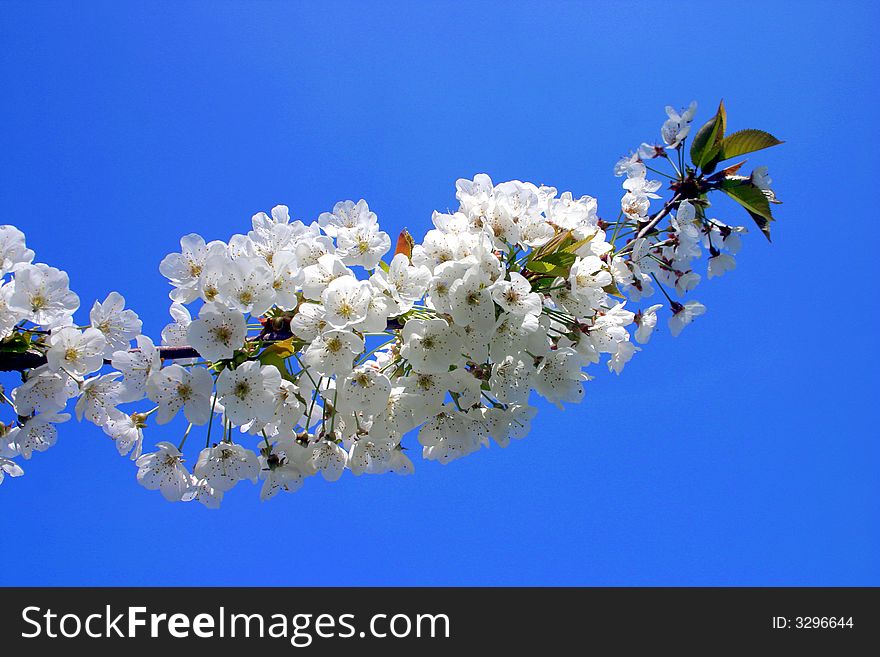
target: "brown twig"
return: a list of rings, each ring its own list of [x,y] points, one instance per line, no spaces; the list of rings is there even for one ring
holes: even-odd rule
[[[669,213],[673,208],[682,198],[682,193],[676,193],[670,200],[666,202],[662,208],[641,228],[633,239],[629,242],[615,255],[618,256],[622,255],[633,248],[633,246],[637,240],[644,237],[652,231]]]

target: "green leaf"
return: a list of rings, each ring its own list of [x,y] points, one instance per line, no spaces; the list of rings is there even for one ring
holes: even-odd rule
[[[706,172],[710,172],[714,167],[713,161],[716,162],[721,149],[721,145],[726,127],[726,112],[722,100],[715,116],[702,126],[695,136],[690,149],[691,160],[694,165]]]
[[[764,149],[784,143],[769,133],[761,130],[751,129],[747,129],[738,131],[724,138],[721,144],[720,160],[724,160]]]
[[[538,274],[543,274],[553,276],[567,276],[572,265],[577,258],[576,254],[568,252],[558,252],[549,254],[533,261],[529,262],[527,266],[528,270]]]
[[[31,344],[30,340],[20,333],[15,333],[0,341],[0,352],[11,353],[24,353],[30,348]]]
[[[257,358],[262,365],[275,365],[284,379],[294,381],[294,378],[289,371],[286,364],[286,359],[293,355],[301,345],[294,337],[274,343],[266,347]]]
[[[583,246],[591,242],[595,235],[592,235],[586,238],[572,243],[566,246],[563,251],[571,253],[575,253]]]
[[[774,221],[766,195],[758,188],[747,182],[737,181],[725,181],[721,188],[730,197],[745,208],[766,238],[770,241],[770,222]]]
[[[613,282],[603,288],[606,293],[614,297],[622,299],[626,298],[620,291],[614,282]]]

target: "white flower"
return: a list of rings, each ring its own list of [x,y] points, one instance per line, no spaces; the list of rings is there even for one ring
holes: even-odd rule
[[[26,460],[30,459],[34,451],[44,452],[57,442],[57,431],[54,424],[63,423],[70,419],[70,414],[43,413],[27,419],[20,427],[15,427],[10,430],[6,438],[9,441],[15,443],[18,452]]]
[[[700,233],[701,223],[694,206],[690,201],[685,200],[680,203],[677,211],[671,222],[671,226],[678,236],[680,240],[693,243],[698,241],[700,237]]]
[[[19,416],[30,416],[36,411],[48,413],[62,410],[67,404],[68,400],[77,394],[78,388],[75,381],[63,372],[52,371],[46,365],[28,372],[26,381],[12,392],[12,396],[16,412]]]
[[[571,192],[565,192],[557,199],[550,200],[548,211],[548,220],[564,230],[583,230],[588,227],[595,226],[598,220],[597,211],[598,204],[595,198],[588,196],[575,199]]]
[[[605,269],[604,264],[598,256],[592,255],[585,258],[577,258],[571,268],[569,278],[570,290],[571,294],[589,304],[592,309],[598,308],[607,298],[603,288],[613,283],[611,273]]]
[[[141,456],[143,436],[141,420],[135,415],[129,415],[114,408],[109,411],[105,423],[102,427],[103,431],[114,441],[118,451],[121,456],[129,455],[131,460],[136,460]]]
[[[662,304],[655,304],[637,314],[635,318],[638,327],[635,333],[635,340],[641,344],[647,344],[656,326],[657,320],[657,310],[663,307]]]
[[[159,451],[143,455],[135,461],[138,468],[137,477],[138,482],[148,490],[159,490],[167,501],[180,501],[190,486],[191,476],[182,463],[182,455],[176,447],[168,442],[161,442],[157,444]]]
[[[419,442],[423,447],[423,457],[428,460],[436,460],[445,464],[479,450],[484,443],[488,433],[483,425],[475,421],[472,415],[458,411],[455,406],[448,404],[437,414],[422,425],[418,435]]]
[[[340,227],[337,232],[337,254],[347,266],[359,265],[368,270],[374,269],[385,254],[390,250],[391,240],[387,233],[380,231],[377,224],[364,224],[352,228]]]
[[[517,272],[510,272],[508,280],[497,281],[492,287],[491,292],[493,300],[506,311],[518,316],[529,315],[537,315],[541,313],[542,303],[541,296],[531,290],[531,285],[527,279]]]
[[[331,237],[316,234],[309,234],[300,238],[297,243],[294,251],[298,265],[302,269],[317,264],[322,256],[335,253],[335,246]]]
[[[260,477],[264,479],[260,497],[264,501],[274,497],[279,491],[294,492],[301,488],[306,477],[313,475],[315,471],[310,462],[314,447],[312,445],[304,446],[292,440],[275,443],[269,455],[263,454],[259,457],[261,465]]]
[[[252,225],[255,231],[263,233],[270,231],[277,225],[286,225],[290,223],[289,207],[282,204],[274,206],[271,210],[271,217],[267,215],[263,212],[259,212],[252,216]]]
[[[79,307],[79,297],[69,289],[69,281],[67,273],[41,263],[35,265],[27,264],[21,265],[15,272],[15,289],[8,302],[9,309],[20,310],[25,318],[36,324],[46,326],[57,324],[74,313]]]
[[[388,324],[388,318],[400,314],[399,308],[398,304],[385,294],[379,293],[373,289],[367,309],[366,318],[352,327],[362,333],[375,333],[384,331]]]
[[[129,348],[131,340],[141,333],[142,323],[133,310],[125,309],[125,300],[118,292],[110,292],[103,303],[95,301],[90,313],[90,325],[102,333],[107,343],[104,353],[104,357],[110,357],[115,351]]]
[[[25,314],[19,309],[9,307],[9,301],[14,293],[15,285],[14,281],[5,284],[0,281],[0,339],[4,338],[11,334],[16,324],[25,319]]]
[[[351,413],[359,411],[366,415],[373,415],[381,412],[386,407],[392,386],[389,378],[374,367],[361,366],[346,377],[338,389],[336,406],[342,413]]]
[[[402,476],[414,474],[414,466],[411,460],[402,450],[403,449],[399,447],[392,451],[391,458],[387,465],[389,471]],[[372,462],[370,467],[376,467]]]
[[[247,236],[252,253],[271,267],[274,263],[275,258],[282,253],[288,253],[294,255],[291,249],[295,248],[295,227],[285,223],[274,223],[270,226],[263,224],[257,229],[250,231]]]
[[[366,281],[359,281],[352,276],[345,276],[335,279],[326,287],[322,294],[322,302],[325,308],[325,321],[335,328],[345,328],[357,324],[365,319],[370,305],[372,290],[370,283]]]
[[[695,317],[702,315],[706,312],[706,307],[702,304],[696,301],[689,301],[684,304],[675,303],[672,309],[674,314],[668,319],[668,325],[671,333],[675,338],[680,334],[684,327],[691,323]]]
[[[13,478],[22,476],[24,473],[23,469],[15,462],[5,457],[0,456],[0,485],[4,480],[5,476],[8,475]]]
[[[696,101],[692,101],[687,109],[680,113],[670,106],[665,107],[668,118],[664,123],[661,129],[661,136],[669,148],[677,148],[680,144],[689,134],[691,125],[690,124],[694,117],[697,107]]]
[[[316,337],[306,350],[303,356],[303,361],[312,369],[323,376],[344,375],[351,371],[354,359],[364,351],[364,339],[349,330],[328,330]]]
[[[394,386],[389,396],[385,407],[381,412],[374,416],[373,423],[370,430],[373,435],[386,435],[398,440],[408,431],[416,426],[421,421],[415,418],[412,395],[406,392],[405,388],[398,386]]]
[[[307,342],[311,342],[323,331],[327,328],[328,324],[326,320],[326,311],[323,305],[311,303],[303,303],[298,308],[296,314],[292,319],[290,324],[291,332],[297,337]]]
[[[491,407],[482,410],[482,420],[492,438],[502,447],[508,447],[511,438],[520,439],[524,437],[530,429],[531,421],[537,413],[537,408],[527,405],[516,404],[505,408]]]
[[[186,502],[196,500],[207,508],[214,509],[220,508],[224,493],[211,487],[207,480],[197,478],[192,475],[189,487],[180,500]]]
[[[205,304],[201,310],[198,318],[191,323],[187,330],[187,339],[203,358],[210,361],[214,361],[231,358],[236,350],[241,348],[244,344],[247,332],[245,319],[242,313],[215,303]]]
[[[490,389],[495,398],[504,403],[524,403],[528,398],[532,385],[535,369],[530,357],[528,361],[512,356],[508,356],[501,361],[494,364],[489,382]]]
[[[249,480],[255,483],[258,478],[260,466],[257,456],[254,452],[234,443],[221,442],[220,444],[202,450],[193,471],[194,475],[199,479],[204,479],[211,488],[221,492],[225,492],[231,489],[239,480]]]
[[[223,277],[219,285],[219,298],[229,306],[242,312],[257,316],[262,314],[271,307],[275,296],[273,285],[275,279],[273,271],[263,259],[258,257],[241,257],[228,264],[225,268]]]
[[[460,279],[469,268],[467,264],[456,261],[446,261],[436,267],[427,290],[429,305],[440,312],[450,314],[452,310],[451,300],[449,296],[450,289],[455,282]]]
[[[408,258],[404,253],[399,253],[394,256],[386,273],[380,268],[373,273],[371,280],[377,289],[387,292],[399,305],[401,314],[411,309],[414,303],[424,296],[431,277],[431,272],[426,266],[412,266]]]
[[[414,371],[408,376],[399,378],[395,383],[402,384],[413,400],[418,398],[420,414],[425,416],[437,413],[442,406],[448,391],[451,387],[452,380],[449,373],[430,373]]]
[[[465,179],[458,179],[456,182],[456,198],[460,201],[462,210],[466,212],[479,205],[486,202],[492,194],[494,187],[491,178],[486,174],[477,174],[472,181]]]
[[[736,266],[736,261],[732,255],[715,251],[713,255],[708,259],[708,277],[709,279],[723,275],[726,272],[734,270]]]
[[[495,308],[490,288],[491,282],[483,272],[476,268],[470,268],[463,277],[452,285],[449,293],[452,315],[455,323],[461,326],[473,326],[477,331],[489,332],[495,324]]]
[[[106,341],[102,332],[94,328],[88,328],[84,332],[74,327],[65,327],[52,332],[48,339],[50,347],[46,355],[49,369],[53,371],[63,371],[71,375],[80,377],[96,371],[102,367]]]
[[[196,234],[188,234],[180,239],[181,253],[173,253],[166,256],[160,264],[159,269],[161,274],[167,278],[176,289],[171,292],[171,299],[182,303],[189,303],[199,297],[199,279],[209,257],[218,254],[225,253],[226,247],[222,242],[213,242],[206,244],[204,239]]]
[[[275,254],[272,263],[273,276],[272,287],[274,291],[274,304],[283,309],[292,309],[296,307],[298,302],[297,295],[297,282],[300,271],[296,256],[293,252],[283,251]]]
[[[691,291],[698,285],[701,279],[700,275],[694,272],[690,271],[677,277],[675,284],[675,287],[678,294],[682,296]]]
[[[444,373],[448,371],[450,365],[458,363],[461,359],[462,341],[460,334],[443,319],[436,319],[424,320],[407,320],[402,331],[403,343],[400,356],[409,361],[415,371],[427,373]]]
[[[374,441],[370,436],[363,436],[356,441],[352,447],[347,460],[348,466],[354,475],[358,476],[365,472],[376,473],[386,472],[390,469],[392,453],[395,446],[391,441],[385,440]]]
[[[292,439],[296,436],[295,426],[303,421],[303,416],[306,409],[304,404],[299,398],[299,391],[293,382],[282,379],[278,388],[274,391],[275,401],[275,409],[273,415],[266,425],[266,429],[271,436]]]
[[[118,351],[113,354],[112,365],[115,369],[123,374],[124,378],[119,394],[119,401],[128,402],[140,400],[146,395],[146,387],[149,376],[160,367],[160,359],[158,350],[148,336],[141,335],[136,338],[137,350],[131,351]]]
[[[108,374],[87,379],[81,386],[81,394],[75,406],[75,413],[80,422],[84,417],[93,423],[99,426],[106,422],[108,411],[119,403],[119,394],[123,385],[117,379],[122,375],[118,372],[113,372]]]
[[[318,218],[318,224],[328,236],[336,237],[340,229],[354,229],[361,226],[370,226],[377,223],[377,215],[370,211],[367,202],[362,199],[356,203],[349,200],[336,203],[331,213],[322,213]]]
[[[206,303],[221,302],[220,288],[226,276],[226,272],[231,266],[232,260],[226,251],[225,245],[220,245],[224,247],[209,255],[201,269],[198,279],[192,288],[186,288],[186,298],[182,295],[183,288],[177,291],[173,291],[172,298],[175,302],[188,303],[198,298],[203,299]],[[175,295],[173,292],[182,292]],[[226,303],[222,305],[230,305]]]
[[[584,392],[582,381],[587,379],[581,372],[582,363],[580,355],[573,348],[565,347],[549,352],[542,360],[536,371],[534,378],[535,390],[548,401],[562,409],[562,402],[577,403],[583,398]]]
[[[175,363],[151,374],[147,382],[146,391],[147,396],[158,405],[157,424],[166,424],[182,409],[187,420],[194,425],[205,425],[210,419],[213,378],[206,368],[202,367],[185,368]]]
[[[25,235],[15,227],[10,225],[2,225],[0,228],[0,277],[16,270],[20,265],[31,263],[34,257],[34,252],[26,247],[25,239]]]
[[[170,307],[169,312],[173,321],[165,326],[161,332],[162,344],[170,346],[188,346],[187,333],[188,328],[192,320],[190,313],[186,307],[179,303],[174,302]]]
[[[345,450],[336,443],[331,440],[324,439],[316,444],[309,462],[316,472],[320,472],[324,479],[331,482],[336,481],[340,478],[346,465],[348,456]]]
[[[302,293],[306,298],[317,301],[321,299],[323,291],[334,279],[344,276],[353,276],[353,272],[347,268],[340,258],[332,254],[326,254],[319,257],[316,264],[305,267],[302,271],[303,278],[302,287]]]
[[[273,417],[275,406],[275,390],[280,387],[281,379],[280,371],[273,365],[262,365],[256,361],[248,361],[232,370],[224,370],[217,382],[217,393],[228,417],[235,425],[243,425],[253,421],[264,423]]]
[[[616,344],[616,349],[612,354],[607,364],[609,369],[619,375],[622,372],[625,365],[639,349],[632,343],[628,341],[621,341]]]

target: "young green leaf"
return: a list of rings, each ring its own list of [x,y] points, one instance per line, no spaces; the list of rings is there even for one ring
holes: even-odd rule
[[[770,222],[774,221],[766,195],[758,188],[747,182],[736,181],[740,184],[722,185],[722,190],[735,201],[745,208],[768,240],[770,240]]]
[[[538,274],[542,274],[554,276],[567,276],[572,265],[577,258],[576,254],[568,252],[559,252],[550,254],[529,262],[527,266],[528,270]]]
[[[760,150],[784,143],[769,133],[761,130],[751,129],[747,129],[738,131],[724,138],[721,144],[720,160],[724,160]]]
[[[692,163],[697,167],[709,172],[713,167],[710,163],[717,160],[726,127],[726,111],[721,100],[716,115],[700,128],[693,140],[690,151]]]
[[[591,242],[595,235],[591,235],[586,238],[572,243],[564,247],[563,251],[571,253],[575,253],[582,247]]]
[[[262,365],[272,365],[276,366],[283,378],[292,381],[296,380],[289,371],[286,364],[286,359],[292,356],[303,345],[296,338],[292,337],[285,340],[277,342],[266,347],[259,356],[258,359]]]
[[[22,353],[27,351],[31,346],[30,341],[23,335],[19,333],[14,333],[0,341],[0,352],[11,353]]]

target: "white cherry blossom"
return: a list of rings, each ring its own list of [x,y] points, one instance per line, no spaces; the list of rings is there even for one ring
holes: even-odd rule
[[[158,451],[140,456],[135,462],[138,468],[137,477],[138,482],[148,490],[159,490],[165,499],[169,501],[177,501],[181,500],[189,487],[191,476],[183,464],[183,458],[181,452],[172,444],[164,441],[157,444]]]
[[[187,420],[194,425],[204,425],[209,421],[211,414],[211,401],[214,382],[208,371],[201,367],[185,368],[176,364],[171,365],[153,372],[147,380],[146,393],[149,398],[158,404],[157,424],[166,424],[182,409]]]
[[[213,361],[231,358],[236,350],[243,346],[247,333],[244,316],[240,312],[215,303],[211,303],[204,306],[200,312],[198,318],[190,323],[187,332],[188,342],[206,359]]]
[[[266,422],[273,416],[275,407],[275,390],[280,386],[281,376],[277,368],[271,365],[262,366],[256,361],[248,361],[235,369],[224,371],[217,380],[217,393],[225,411],[230,420],[238,426],[254,421]]]
[[[255,483],[258,478],[260,466],[257,456],[254,452],[238,444],[222,442],[214,446],[204,449],[200,454],[193,472],[197,478],[205,481],[207,485],[217,491],[224,492],[229,490],[242,480],[249,480]]]
[[[115,351],[128,348],[132,340],[141,333],[142,323],[135,312],[129,309],[125,309],[125,299],[118,292],[110,292],[103,302],[95,301],[90,312],[90,322],[92,327],[98,330],[103,334],[106,341],[104,356],[109,358]]]
[[[69,280],[66,273],[42,263],[33,265],[27,264],[19,266],[15,273],[15,288],[7,303],[9,308],[20,312],[28,320],[38,325],[49,326],[57,324],[70,316],[79,308],[80,302],[79,297],[69,289]]]

